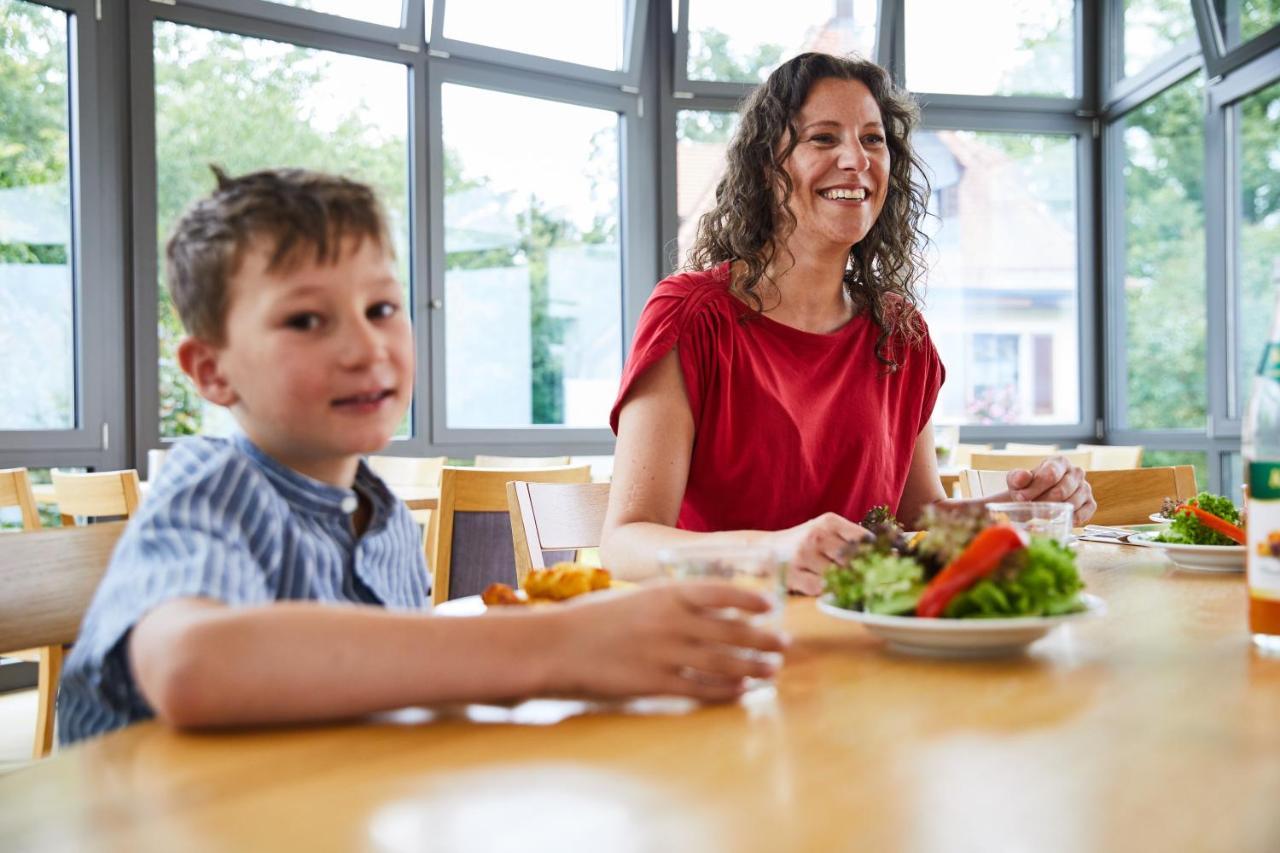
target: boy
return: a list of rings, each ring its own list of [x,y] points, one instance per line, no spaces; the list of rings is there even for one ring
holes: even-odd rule
[[[155,716],[178,728],[257,724],[349,717],[402,706],[556,693],[609,695],[671,693],[718,701],[738,695],[746,677],[771,675],[769,664],[735,655],[731,647],[780,650],[780,636],[713,612],[724,607],[762,613],[769,603],[756,593],[722,584],[671,585],[526,612],[496,613],[473,619],[432,619],[419,535],[407,510],[360,459],[386,445],[410,402],[414,371],[412,338],[382,211],[371,189],[340,178],[299,170],[264,171],[233,179],[216,170],[218,189],[183,215],[167,247],[168,279],[174,303],[189,335],[178,347],[179,362],[204,398],[230,409],[242,432],[229,440],[201,438],[179,444],[120,542],[66,666],[58,706],[60,737],[64,744]]]

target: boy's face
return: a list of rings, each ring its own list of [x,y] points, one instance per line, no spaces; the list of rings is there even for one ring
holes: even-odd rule
[[[257,244],[246,251],[239,270],[229,283],[223,344],[215,346],[189,338],[180,350],[183,366],[208,400],[229,407],[250,439],[274,458],[317,479],[349,486],[359,456],[379,450],[389,441],[410,403],[414,374],[413,343],[408,315],[390,257],[374,239],[346,238],[338,262],[321,266],[309,255],[292,269],[267,271],[268,247]]]

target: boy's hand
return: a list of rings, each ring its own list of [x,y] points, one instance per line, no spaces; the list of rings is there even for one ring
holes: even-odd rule
[[[706,701],[732,700],[745,690],[744,678],[773,676],[777,668],[774,664],[739,655],[738,649],[781,652],[788,643],[780,634],[716,612],[730,607],[747,613],[766,613],[771,603],[759,593],[723,582],[702,581],[670,584],[568,604],[556,615],[560,633],[554,647],[551,692],[587,693],[600,696],[683,695]]]

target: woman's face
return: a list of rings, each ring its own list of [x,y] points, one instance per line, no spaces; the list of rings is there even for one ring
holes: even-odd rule
[[[819,251],[841,247],[846,251],[865,237],[882,211],[889,185],[890,157],[880,110],[868,87],[860,81],[826,78],[815,83],[794,122],[799,134],[797,145],[783,165],[794,187],[788,203],[796,219],[796,228],[788,238],[793,250]]]

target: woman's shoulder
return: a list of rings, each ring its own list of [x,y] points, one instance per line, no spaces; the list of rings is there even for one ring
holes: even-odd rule
[[[655,287],[651,298],[661,298],[701,301],[721,295],[729,296],[730,275],[728,262],[707,269],[685,270],[675,273],[660,281]]]

